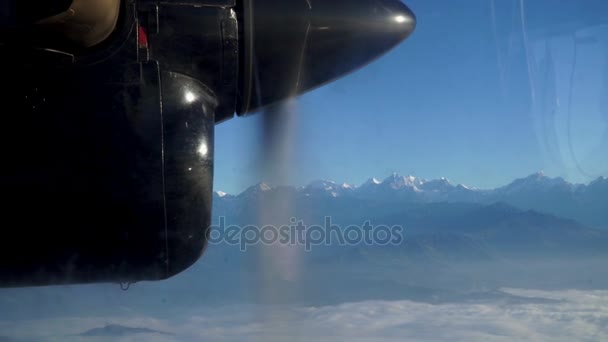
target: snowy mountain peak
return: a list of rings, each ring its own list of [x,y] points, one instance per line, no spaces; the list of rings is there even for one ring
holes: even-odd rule
[[[216,191],[216,193],[219,197],[223,197],[227,196],[227,193],[222,191]]]
[[[248,188],[237,196],[240,197],[256,197],[261,195],[264,193],[269,191],[273,189],[271,186],[266,183],[262,182],[252,186]],[[222,198],[224,197],[219,197]]]
[[[466,186],[468,185],[462,184],[457,184],[456,187],[457,189],[466,190],[477,190],[477,188]]]
[[[375,178],[371,178],[367,180],[362,186],[368,186],[373,185],[371,186],[376,186],[382,183],[381,182],[381,181]]]
[[[337,185],[334,181],[326,180],[316,180],[310,183],[309,183],[307,187],[305,187],[309,189],[320,190],[331,190],[337,187]]]
[[[423,182],[417,178],[411,175],[406,176],[402,176],[397,173],[393,173],[393,174],[386,178],[381,184],[388,186],[393,189],[411,188],[415,188],[418,186],[422,185]]]
[[[241,194],[241,195],[248,194],[255,194],[268,191],[273,189],[266,183],[262,182],[250,187]]]
[[[266,183],[262,182],[257,185],[258,189],[260,189],[262,191],[267,191],[271,190],[271,187]]]
[[[527,179],[531,179],[538,181],[545,181],[557,179],[561,179],[560,177],[556,178],[551,178],[546,175],[543,171],[539,171],[527,177]]]
[[[352,185],[347,183],[343,183],[341,186],[342,189],[354,189],[354,185],[353,187]]]
[[[517,179],[505,186],[496,190],[508,193],[519,193],[525,191],[546,191],[550,189],[560,189],[564,191],[569,191],[577,187],[573,184],[568,182],[561,177],[552,178],[548,177],[541,171],[537,172],[524,178]]]
[[[345,183],[340,185],[333,181],[325,180],[317,180],[312,182],[308,185],[300,189],[305,193],[310,195],[314,193],[318,194],[321,193],[335,197],[341,196],[342,194],[347,193],[354,191],[354,187],[349,184]]]
[[[454,186],[447,178],[443,177],[442,178],[423,182],[420,186],[422,190],[429,191],[439,191],[444,192],[454,188]]]

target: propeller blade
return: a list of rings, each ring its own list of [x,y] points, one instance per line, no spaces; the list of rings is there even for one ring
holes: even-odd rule
[[[242,65],[239,103],[236,109],[241,116],[262,109],[261,140],[261,178],[277,184],[291,184],[295,173],[295,146],[296,112],[295,97],[362,67],[391,49],[409,36],[415,27],[415,16],[400,0],[306,0],[296,1],[274,0],[252,0],[244,3],[244,61]],[[257,251],[257,264],[253,285],[263,303],[283,303],[297,300],[302,246],[274,244],[261,246]],[[261,197],[257,223],[260,230],[267,225],[278,227],[295,223],[289,219],[295,218],[295,202],[288,192],[275,191]],[[277,309],[265,322],[275,325],[285,318],[285,313]]]
[[[286,102],[270,106],[262,113],[260,151],[260,168],[261,178],[276,186],[292,184],[295,172],[294,161],[296,153],[295,132],[297,128],[297,116],[296,101]],[[267,303],[274,303],[295,300],[298,294],[297,286],[298,282],[300,251],[299,246],[278,243],[272,244],[260,244],[256,256],[256,270],[254,282],[258,298]],[[257,227],[263,232],[263,227],[270,225],[277,231],[280,226],[291,225],[290,219],[295,216],[295,203],[290,194],[280,191],[263,194],[259,202]]]

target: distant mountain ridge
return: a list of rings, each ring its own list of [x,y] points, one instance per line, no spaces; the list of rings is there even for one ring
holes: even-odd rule
[[[495,203],[505,203],[524,210],[532,210],[578,221],[592,227],[608,229],[608,178],[600,177],[588,184],[573,184],[560,177],[552,178],[538,172],[523,178],[517,179],[507,185],[493,189],[478,189],[459,184],[453,184],[446,178],[430,180],[409,175],[405,176],[394,173],[380,181],[373,177],[359,186],[325,180],[316,180],[304,187],[273,187],[265,183],[255,185],[236,196],[217,191],[213,197],[218,201],[227,201],[242,200],[260,195],[267,192],[292,192],[296,197],[333,198],[337,200],[354,199],[370,200],[377,202],[408,203],[436,203],[441,202],[490,204]]]
[[[87,337],[121,337],[139,334],[149,334],[172,335],[165,332],[146,328],[137,328],[131,327],[115,324],[110,324],[103,327],[90,329],[78,335],[80,336]]]
[[[461,185],[455,185],[445,178],[431,180],[393,174],[381,181],[373,178],[359,186],[321,180],[302,187],[255,185],[237,196],[216,194],[213,209],[214,229],[218,229],[219,218],[223,217],[225,224],[240,227],[265,225],[262,206],[270,203],[273,212],[285,212],[308,226],[317,225],[323,227],[328,217],[336,227],[360,226],[365,221],[374,225],[399,226],[403,228],[403,242],[395,245],[368,244],[364,243],[341,245],[335,242],[316,246],[306,253],[300,245],[302,269],[307,270],[307,279],[314,279],[301,287],[311,290],[311,296],[320,293],[329,294],[327,288],[346,288],[354,281],[361,283],[361,288],[386,288],[388,293],[402,293],[404,284],[414,286],[408,290],[416,292],[415,287],[433,288],[439,283],[449,284],[447,288],[496,287],[528,287],[561,285],[570,287],[607,284],[608,229],[596,229],[607,226],[589,224],[595,220],[607,222],[606,213],[608,182],[604,177],[585,185],[571,184],[559,178],[549,178],[540,172],[495,189],[481,190]],[[214,269],[253,269],[258,259],[228,244],[211,245],[204,265]],[[348,270],[368,270],[364,276],[350,274]],[[343,296],[341,291],[333,291],[330,297]],[[385,279],[393,277],[396,282],[392,284]]]

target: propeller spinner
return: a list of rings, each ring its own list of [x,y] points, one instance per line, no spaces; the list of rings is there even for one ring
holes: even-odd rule
[[[255,0],[244,3],[242,24],[243,28],[242,45],[243,49],[241,95],[237,109],[240,115],[255,111],[261,107],[316,88],[364,66],[384,54],[408,37],[414,30],[416,23],[415,17],[411,10],[399,0],[304,0],[296,1],[274,0]]]

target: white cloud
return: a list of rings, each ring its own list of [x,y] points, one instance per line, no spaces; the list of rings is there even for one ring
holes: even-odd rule
[[[501,300],[489,302],[434,304],[406,301],[371,301],[319,307],[277,307],[242,305],[218,308],[205,307],[181,313],[170,320],[162,320],[144,316],[113,317],[63,318],[12,322],[8,321],[0,322],[1,335],[29,339],[55,341],[238,341],[246,340],[276,341],[418,341],[608,341],[608,291],[550,291],[507,289],[510,294],[535,299],[518,305]],[[174,335],[141,334],[112,338],[84,337],[74,335],[92,328],[101,327],[107,324],[120,324],[125,326],[145,328],[168,332]],[[542,303],[537,298],[553,299]]]

